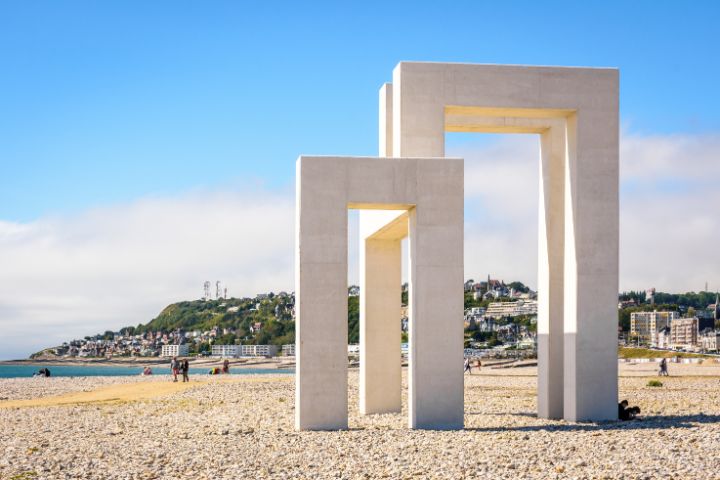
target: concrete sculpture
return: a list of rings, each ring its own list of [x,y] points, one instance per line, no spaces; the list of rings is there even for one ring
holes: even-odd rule
[[[297,325],[296,427],[300,429],[335,429],[347,427],[346,288],[347,262],[347,208],[362,208],[360,229],[361,315],[360,411],[364,414],[401,411],[399,331],[400,273],[400,240],[409,234],[410,336],[408,408],[410,428],[463,428],[462,324],[463,243],[462,160],[443,159],[445,131],[539,134],[541,140],[539,217],[538,416],[572,421],[617,419],[617,371],[616,308],[618,285],[618,73],[617,69],[511,66],[402,62],[393,71],[393,82],[380,89],[380,158],[326,157],[300,157],[297,167],[297,241],[296,264]]]

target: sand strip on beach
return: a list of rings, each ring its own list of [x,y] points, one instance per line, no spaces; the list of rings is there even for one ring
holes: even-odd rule
[[[110,403],[146,400],[183,391],[189,388],[198,386],[204,382],[192,381],[187,383],[177,382],[146,382],[131,384],[112,385],[89,391],[77,392],[53,396],[21,400],[12,400],[0,403],[0,409],[7,408],[30,407],[41,407],[71,405]]]
[[[191,382],[150,381],[135,383],[127,383],[105,386],[86,391],[72,392],[56,395],[26,399],[20,399],[4,401],[0,401],[0,409],[31,407],[42,407],[97,404],[106,404],[141,401],[148,400],[181,392],[194,387],[202,387],[208,384],[227,383],[273,383],[279,380],[271,377],[247,378],[241,378],[229,376],[223,376],[207,380],[196,380],[191,377]]]

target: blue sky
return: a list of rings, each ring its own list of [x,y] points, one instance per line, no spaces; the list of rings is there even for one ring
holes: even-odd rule
[[[281,189],[292,181],[293,163],[299,153],[375,154],[377,147],[377,90],[399,60],[459,61],[485,63],[614,66],[621,68],[621,106],[624,125],[629,131],[659,133],[710,132],[720,129],[720,97],[714,93],[720,74],[718,25],[720,4],[712,2],[436,2],[408,4],[380,2],[286,2],[45,2],[5,2],[0,8],[0,112],[0,220],[22,221],[150,195],[169,194],[194,188],[233,184],[238,178]]]
[[[720,97],[716,91],[720,78],[720,2],[635,1],[631,2],[271,2],[9,1],[0,3],[0,327],[0,358],[18,358],[61,341],[148,321],[170,302],[200,297],[204,280],[221,281],[232,297],[293,289],[294,215],[294,163],[299,154],[376,155],[378,88],[391,79],[392,68],[401,60],[544,65],[620,67],[621,77],[621,130],[620,288],[681,292],[720,288],[720,211]],[[538,144],[533,136],[447,134],[447,154],[465,158],[465,277],[487,276],[536,284],[537,246]],[[356,235],[350,235],[350,283],[356,276]]]

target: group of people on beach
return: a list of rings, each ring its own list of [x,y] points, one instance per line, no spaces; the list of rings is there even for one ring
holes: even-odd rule
[[[223,363],[222,368],[220,367],[215,367],[211,369],[208,373],[208,374],[212,375],[225,374],[229,374],[229,366],[230,364],[228,359],[225,359]]]
[[[473,366],[479,371],[481,370],[481,366],[482,366],[480,358],[475,358],[475,359],[471,361],[471,359],[467,357],[466,357],[464,361],[464,373],[466,372],[472,374],[472,370]]]
[[[181,361],[177,357],[173,357],[170,366],[173,377],[173,382],[177,382],[179,373],[182,375],[182,382],[189,382],[189,361],[185,359]],[[221,367],[214,367],[207,373],[211,375],[224,374],[230,374],[230,363],[228,359],[225,359]]]
[[[668,369],[667,359],[663,357],[660,363],[660,366],[658,374],[660,376],[669,376]]]
[[[182,382],[189,382],[189,360],[185,359],[181,361],[176,358],[178,357],[173,357],[170,365],[173,376],[173,382],[178,382],[178,374],[181,373],[182,375]]]

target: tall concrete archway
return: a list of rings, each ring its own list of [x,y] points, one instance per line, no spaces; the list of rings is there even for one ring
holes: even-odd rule
[[[618,73],[617,69],[485,65],[401,62],[394,70],[392,84],[383,85],[380,92],[380,156],[392,163],[401,158],[444,157],[445,131],[539,134],[541,138],[539,220],[538,414],[543,417],[573,420],[604,420],[617,418],[617,365],[616,308],[618,285],[618,153],[619,137],[618,102]],[[447,228],[439,225],[410,244],[410,300],[409,425],[413,428],[457,428],[463,425],[463,376],[458,374],[462,360],[463,321],[461,312],[462,254]],[[404,213],[361,214],[361,412],[368,413],[400,411],[399,359],[395,348],[379,339],[396,338],[400,323],[389,321],[387,312],[399,310],[399,289],[378,282],[388,274],[382,268],[399,264],[397,242],[402,238]],[[302,313],[306,281],[298,276],[298,427],[305,428],[324,427],[307,410],[312,401],[325,398],[320,390],[306,396],[302,391],[323,368],[308,368],[307,359],[316,353],[304,343],[303,328],[313,321]],[[447,191],[431,182],[424,186],[441,198]],[[426,263],[415,257],[418,249],[434,260]],[[298,259],[302,263],[302,233],[298,234]],[[432,171],[436,180],[444,177],[442,166]],[[450,274],[460,258],[460,274]],[[425,204],[442,212],[441,200],[438,205]],[[394,232],[390,239],[382,232]]]

